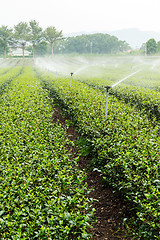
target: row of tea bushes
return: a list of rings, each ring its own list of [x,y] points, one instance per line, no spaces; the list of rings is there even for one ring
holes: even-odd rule
[[[153,69],[149,67],[143,68],[143,65],[142,68],[138,68],[142,70],[141,71],[137,73],[133,76],[132,77],[125,80],[125,84],[133,86],[141,87],[151,89],[158,91],[160,91],[159,85],[160,87],[159,71],[157,67],[157,69]]]
[[[0,73],[0,95],[4,92],[5,88],[10,84],[12,80],[18,76],[21,72],[22,71],[22,67],[18,66],[15,67],[10,70],[7,68],[6,70],[6,67],[4,73],[3,70],[1,75]]]
[[[0,75],[7,73],[10,69],[12,67],[6,67],[4,68],[0,68]]]
[[[140,109],[145,111],[148,116],[156,116],[157,120],[160,120],[160,93],[157,91],[152,90],[148,89],[141,88],[133,86],[122,85],[120,88],[113,88],[111,93],[119,99],[125,99],[123,100],[127,103],[130,103],[131,106],[135,106]]]
[[[137,109],[128,105],[123,101],[119,101],[114,97],[110,95],[110,100],[108,112],[108,118],[105,117],[105,93],[97,89],[94,90],[85,84],[76,81],[72,82],[72,86],[70,88],[70,79],[61,78],[57,78],[51,73],[42,72],[37,70],[40,78],[44,87],[50,91],[50,95],[57,100],[65,112],[71,117],[80,133],[83,137],[81,144],[83,153],[92,156],[92,163],[104,176],[106,182],[110,184],[119,191],[124,194],[128,200],[135,204],[135,210],[137,217],[133,222],[139,223],[139,231],[134,233],[137,239],[159,239],[160,220],[160,194],[159,190],[160,186],[160,144],[159,123],[155,119],[149,120],[145,114]]]
[[[123,99],[127,104],[128,102],[131,106],[135,106],[140,109],[145,111],[146,112],[148,116],[156,116],[157,119],[160,120],[160,95],[159,91],[157,91],[150,89],[139,87],[134,86],[130,86],[126,84],[121,84],[114,87],[109,90],[109,91],[111,95],[113,95],[119,99]],[[107,85],[112,86],[112,82],[101,79],[102,80],[96,79],[89,79],[85,80],[78,80],[81,82],[85,83],[91,87],[94,88],[99,89],[104,92],[105,90],[105,86]]]
[[[104,81],[108,81],[108,80],[112,82],[111,86],[112,85],[122,79],[137,71],[137,73],[131,77],[127,79],[125,79],[125,84],[132,86],[142,87],[155,90],[160,90],[160,88],[159,69],[153,69],[148,66],[147,68],[142,65],[143,66],[128,65],[130,64],[122,63],[124,64],[119,64],[119,66],[118,67],[114,66],[115,65],[109,66],[107,65],[102,68],[103,67],[93,66],[89,67],[86,69],[84,74],[82,73],[83,78],[85,79],[86,77],[94,79],[97,78],[101,81],[102,78]],[[86,74],[88,71],[88,75]]]
[[[27,66],[23,70],[22,74],[12,81],[7,91],[1,96],[2,100],[0,104],[0,117],[1,121],[0,130],[0,153],[1,157],[0,162],[0,239],[4,240],[9,239],[59,239],[63,240],[76,239],[90,239],[88,232],[92,221],[93,211],[91,208],[91,200],[86,196],[88,192],[86,184],[84,184],[84,173],[77,168],[77,159],[74,159],[68,151],[68,146],[70,142],[67,137],[65,129],[59,124],[52,123],[53,107],[46,91],[41,88],[39,80],[37,80],[31,67]]]

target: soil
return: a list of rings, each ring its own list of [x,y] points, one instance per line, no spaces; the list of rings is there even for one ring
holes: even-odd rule
[[[83,157],[79,154],[78,146],[76,145],[76,141],[79,136],[76,130],[73,126],[69,126],[67,130],[68,137],[71,141],[75,143],[74,146],[70,146],[69,149],[72,153],[74,157],[79,156],[79,167],[85,171],[87,175],[87,179],[86,179],[89,189],[93,189],[89,195],[94,201],[92,207],[95,208],[96,221],[93,225],[93,227],[91,230],[92,236],[91,240],[117,240],[121,239],[130,240],[132,239],[127,232],[123,225],[123,220],[125,217],[129,217],[130,213],[129,209],[130,207],[128,203],[121,197],[115,193],[112,187],[104,185],[102,180],[102,176],[97,171],[93,171],[88,167],[90,159]],[[53,122],[60,122],[65,128],[66,122],[66,118],[62,117],[62,112],[60,108],[54,106]]]

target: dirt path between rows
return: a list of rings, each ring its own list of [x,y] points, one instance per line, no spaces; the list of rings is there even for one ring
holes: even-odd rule
[[[81,156],[79,158],[79,167],[85,171],[87,175],[87,179],[86,179],[89,189],[95,189],[88,196],[94,199],[92,207],[96,209],[95,213],[97,221],[95,222],[91,231],[93,237],[90,239],[95,240],[129,240],[133,239],[127,236],[127,232],[123,225],[123,218],[129,216],[129,207],[127,203],[120,197],[114,193],[112,188],[108,186],[104,186],[102,182],[102,178],[97,171],[87,170],[87,167],[90,160],[86,158]],[[69,149],[72,153],[74,157],[79,156],[78,150],[78,146],[76,145],[76,141],[79,136],[73,126],[69,126],[67,130],[68,138],[75,143],[74,146],[70,146]],[[54,106],[53,122],[59,122],[65,127],[66,123],[66,119],[62,116],[62,112],[60,108]]]

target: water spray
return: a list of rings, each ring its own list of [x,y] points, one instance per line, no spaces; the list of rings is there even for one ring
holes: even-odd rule
[[[106,117],[107,119],[108,105],[109,91],[109,89],[114,87],[119,84],[123,81],[127,79],[132,76],[141,71],[142,70],[139,70],[131,74],[120,80],[111,86],[105,86],[106,90]]]
[[[71,75],[70,82],[70,88],[72,84],[72,77],[74,73],[72,72],[69,74]]]
[[[134,72],[131,74],[122,79],[111,86],[112,87],[114,87],[123,81],[127,79],[132,76],[141,71],[142,70],[137,70],[139,71]]]

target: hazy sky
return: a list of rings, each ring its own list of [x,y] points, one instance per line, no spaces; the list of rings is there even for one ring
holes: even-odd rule
[[[61,30],[65,33],[84,31],[90,32],[91,31],[109,31],[122,29],[127,28],[137,28],[141,30],[151,30],[155,31],[160,32],[160,0],[2,0],[0,6],[0,26],[3,25],[11,26],[12,27],[21,21],[27,21],[34,20],[38,21],[40,25],[44,28],[50,26],[54,26],[57,30]]]

